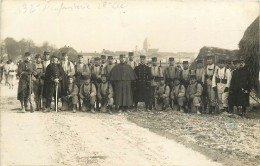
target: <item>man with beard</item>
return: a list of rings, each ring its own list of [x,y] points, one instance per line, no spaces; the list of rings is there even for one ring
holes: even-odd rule
[[[133,52],[129,52],[128,55],[128,63],[132,68],[133,70],[136,66],[136,62],[134,60],[134,53]]]
[[[58,65],[58,57],[54,55],[52,57],[51,64],[47,66],[44,82],[43,96],[46,98],[46,104],[44,110],[44,112],[48,112],[51,110],[49,110],[51,105],[52,97],[54,97],[55,99],[55,108],[57,107],[56,105],[56,87],[58,83],[58,90],[57,95],[58,93],[57,99],[62,97],[63,96],[67,96],[66,91],[67,87],[66,89],[67,82],[66,84],[66,75],[63,69],[59,63]],[[58,101],[57,102],[58,104]]]
[[[242,107],[242,116],[245,116],[246,108],[247,107],[249,106],[249,94],[251,90],[250,74],[246,68],[245,65],[243,58],[240,61],[240,68],[237,69],[233,71],[233,72],[229,89],[229,105],[232,113],[233,111],[233,106]]]
[[[135,108],[137,109],[138,102],[145,102],[146,111],[147,109],[152,110],[150,102],[151,97],[150,93],[151,75],[151,71],[149,67],[145,65],[145,61],[146,57],[143,55],[141,55],[140,58],[140,63],[134,70],[137,77],[136,84],[136,89],[134,99],[135,97]]]
[[[26,52],[25,54],[25,58],[24,62],[20,63],[18,69],[17,76],[20,77],[18,87],[18,94],[17,99],[20,100],[21,105],[21,109],[24,114],[26,109],[27,111],[28,109],[28,100],[31,98],[29,98],[32,91],[32,79],[29,77],[32,77],[32,75],[37,75],[35,66],[31,61],[31,54],[30,52]]]
[[[120,57],[120,63],[115,66],[111,71],[109,80],[114,84],[115,89],[115,103],[116,109],[119,109],[119,107],[127,109],[129,107],[133,106],[133,96],[132,85],[135,80],[136,80],[136,76],[134,71],[131,67],[130,65],[126,64],[126,56],[123,54],[121,54]],[[121,112],[120,109],[119,112]]]

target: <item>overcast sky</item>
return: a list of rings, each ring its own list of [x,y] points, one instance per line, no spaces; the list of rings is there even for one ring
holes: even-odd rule
[[[147,36],[152,48],[159,48],[160,51],[165,51],[178,52],[182,51],[189,52],[197,52],[204,46],[211,46],[229,49],[238,49],[238,43],[242,37],[245,30],[254,20],[259,14],[259,5],[257,1],[232,1],[228,2],[222,1],[200,1],[196,0],[188,1],[126,1],[102,1],[70,0],[66,1],[42,0],[31,1],[27,0],[3,0],[1,14],[1,38],[12,37],[18,41],[22,38],[31,39],[39,46],[45,41],[60,47],[67,45],[74,47],[78,51],[90,52],[95,51],[100,52],[103,48],[111,50],[123,50],[130,51],[134,49],[136,45],[141,49],[144,40]]]

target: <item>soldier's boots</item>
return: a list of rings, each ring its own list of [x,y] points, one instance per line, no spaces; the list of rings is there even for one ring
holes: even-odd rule
[[[112,106],[108,106],[108,110],[109,114],[112,114],[113,112],[114,111]]]
[[[95,113],[94,106],[91,106],[90,111],[93,113]]]
[[[201,114],[200,109],[201,108],[197,107],[196,108],[197,115],[200,115]]]
[[[73,104],[73,113],[76,113],[76,104]]]
[[[36,102],[36,107],[35,111],[39,111],[40,109],[39,104],[40,103]]]
[[[184,109],[183,106],[180,106],[180,112],[184,113]]]
[[[21,110],[22,113],[25,113],[26,112],[24,106]]]

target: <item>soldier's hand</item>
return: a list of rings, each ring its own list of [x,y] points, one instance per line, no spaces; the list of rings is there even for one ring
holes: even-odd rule
[[[57,78],[55,79],[54,80],[55,83],[59,83],[59,79]]]
[[[229,88],[227,86],[224,90],[224,92],[228,92]]]
[[[213,87],[213,89],[216,93],[217,90],[217,87],[215,87],[217,86]]]

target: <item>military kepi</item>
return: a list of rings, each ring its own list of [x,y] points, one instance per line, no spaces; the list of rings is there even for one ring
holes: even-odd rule
[[[147,57],[144,55],[140,55],[140,59],[145,59]]]
[[[169,57],[169,61],[174,61],[174,58],[173,57]]]
[[[154,62],[158,61],[157,60],[157,57],[153,57],[152,60]]]

